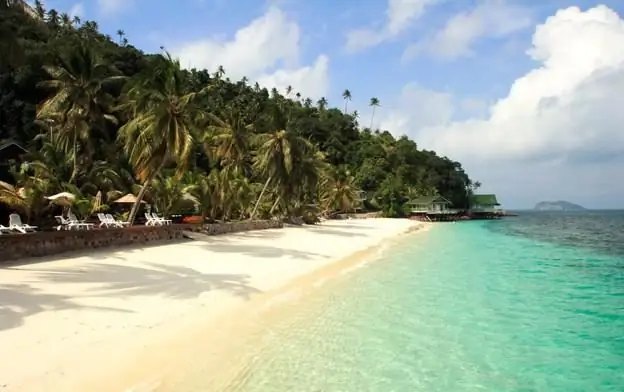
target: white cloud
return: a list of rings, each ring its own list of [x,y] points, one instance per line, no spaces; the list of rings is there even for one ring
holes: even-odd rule
[[[133,6],[133,0],[97,0],[98,8],[101,14],[107,15],[111,15],[116,14]]]
[[[378,45],[403,33],[413,22],[421,17],[427,7],[439,2],[441,0],[388,0],[388,6],[386,12],[387,19],[385,24],[381,29],[367,28],[356,29],[348,32],[347,35],[346,49],[350,52],[356,52]]]
[[[381,124],[396,133],[410,135],[422,146],[439,152],[465,163],[478,180],[506,183],[510,196],[520,191],[520,186],[511,185],[524,175],[525,180],[541,186],[548,182],[553,199],[557,193],[573,195],[574,190],[596,197],[601,189],[592,189],[590,184],[610,187],[612,194],[624,194],[624,184],[615,184],[613,180],[624,170],[624,111],[621,104],[621,97],[624,90],[624,22],[617,13],[605,6],[598,6],[583,12],[576,6],[559,11],[536,28],[528,55],[540,65],[519,78],[510,86],[508,95],[489,106],[487,115],[462,121],[449,121],[457,104],[444,93],[430,92],[408,86],[401,96],[404,107],[397,105],[387,113]],[[545,177],[538,181],[534,176]]]
[[[457,156],[471,156],[490,159],[522,159],[546,156],[564,159],[579,159],[597,153],[605,154],[624,151],[624,113],[619,104],[624,85],[624,22],[615,12],[604,6],[599,6],[584,12],[576,7],[561,10],[537,27],[533,39],[533,45],[527,54],[542,64],[515,81],[510,88],[508,96],[492,104],[486,119],[471,119],[459,122],[445,123],[446,119],[436,126],[402,128],[399,132],[416,133],[419,139],[443,152]],[[417,118],[423,113],[412,110],[409,116]]]
[[[76,17],[83,17],[85,12],[84,6],[82,3],[78,3],[74,5],[73,5],[70,10],[69,12],[69,16],[73,18]]]
[[[374,129],[378,127],[381,129],[402,133],[408,129],[422,129],[448,123],[452,119],[454,112],[454,99],[452,94],[443,92],[438,92],[425,89],[414,83],[408,83],[403,89],[399,97],[395,102],[391,102],[386,110],[379,110],[379,121],[372,125]]]
[[[524,8],[508,4],[503,0],[485,0],[470,11],[459,13],[450,18],[442,29],[407,47],[403,55],[404,61],[424,53],[442,59],[453,59],[461,57],[467,57],[473,55],[472,46],[478,40],[485,37],[502,37],[530,26],[531,18],[530,13]]]
[[[236,81],[245,76],[270,88],[275,87],[283,90],[286,86],[291,85],[295,90],[313,98],[326,95],[329,87],[328,64],[329,60],[326,55],[320,55],[312,65],[300,66],[300,29],[297,23],[289,19],[279,8],[270,7],[267,12],[236,32],[232,40],[226,40],[213,37],[185,43],[178,46],[171,51],[179,58],[184,66],[214,70],[222,64],[227,76]]]

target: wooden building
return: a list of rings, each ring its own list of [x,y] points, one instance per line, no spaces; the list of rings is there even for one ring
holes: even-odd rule
[[[449,208],[452,204],[449,200],[441,196],[422,196],[411,200],[405,204],[409,209],[409,216],[428,221],[454,221],[458,219],[463,215],[461,211]]]
[[[498,219],[504,216],[505,213],[497,199],[496,194],[474,194],[471,199],[471,207],[469,213],[471,219]]]

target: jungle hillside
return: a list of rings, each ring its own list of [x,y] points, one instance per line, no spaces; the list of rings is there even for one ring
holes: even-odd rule
[[[417,141],[391,135],[392,130],[369,129],[374,118],[362,118],[348,105],[353,95],[344,85],[343,101],[329,103],[324,97],[315,102],[290,86],[284,91],[265,88],[247,79],[230,80],[226,69],[185,69],[163,49],[162,53],[145,53],[131,44],[121,28],[114,37],[101,33],[95,21],[84,21],[36,3],[32,8],[17,0],[0,0],[0,202],[9,210],[19,212],[25,220],[36,224],[51,218],[54,207],[45,196],[68,191],[76,196],[72,207],[83,220],[110,207],[115,199],[132,192],[138,199],[124,218],[133,223],[143,199],[164,215],[194,213],[209,221],[272,218],[312,220],[341,212],[380,211],[387,217],[405,217],[405,202],[419,196],[441,195],[451,201],[456,209],[467,208],[472,191],[480,184],[472,182],[460,163],[418,147]],[[383,101],[370,96],[373,116],[383,111]],[[17,145],[24,150],[17,158],[6,152]]]

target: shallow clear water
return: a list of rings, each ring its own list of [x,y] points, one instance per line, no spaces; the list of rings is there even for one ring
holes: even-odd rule
[[[264,331],[260,343],[248,348],[249,362],[233,390],[244,392],[291,392],[347,391],[362,392],[477,391],[624,392],[624,214],[615,217],[586,214],[567,215],[526,214],[520,217],[493,222],[466,222],[436,225],[430,232],[408,237],[378,260],[329,282],[287,317]]]

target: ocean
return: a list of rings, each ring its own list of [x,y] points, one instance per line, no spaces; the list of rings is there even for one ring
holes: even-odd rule
[[[597,211],[573,213],[521,212],[520,216],[496,221],[477,221],[436,224],[430,231],[403,237],[372,261],[329,281],[290,310],[288,316],[264,329],[259,339],[246,350],[247,361],[238,379],[228,390],[240,392],[443,392],[485,391],[500,392],[624,392],[624,212]]]

